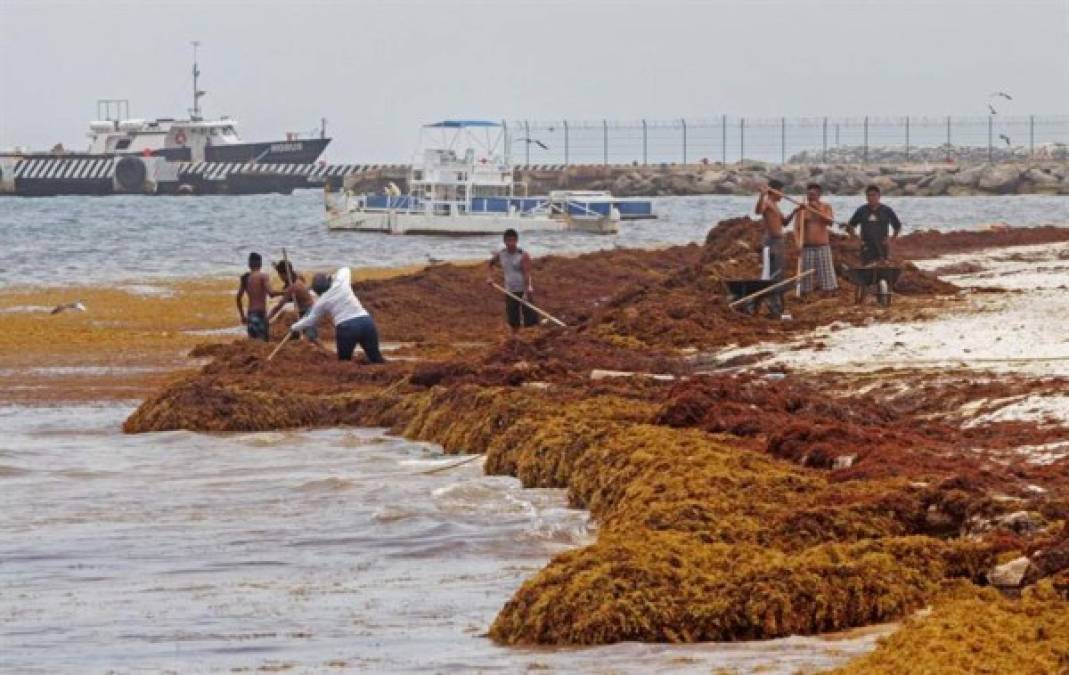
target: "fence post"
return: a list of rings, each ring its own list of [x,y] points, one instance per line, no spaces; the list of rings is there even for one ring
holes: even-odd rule
[[[726,165],[726,156],[727,134],[726,130],[727,116],[725,113],[722,117],[722,164]]]
[[[868,163],[869,135],[869,121],[868,116],[865,116],[864,121],[864,134],[863,157],[863,165]]]
[[[993,163],[993,115],[989,115],[988,122],[988,163]]]
[[[642,150],[643,164],[644,166],[648,165],[648,156],[647,149],[648,147],[647,142],[648,138],[647,133],[647,122],[644,118],[642,121]]]
[[[564,119],[563,123],[564,137],[564,164],[567,166],[569,163],[570,147],[569,128],[568,121]]]
[[[525,120],[524,122],[525,136],[524,140],[525,144],[525,164],[530,167],[530,148],[531,142],[529,128],[529,121]]]
[[[607,120],[603,120],[603,166],[608,166],[608,133]]]
[[[910,157],[910,117],[907,115],[905,119],[905,160],[908,164]]]
[[[951,153],[952,148],[951,131],[951,116],[948,115],[946,119],[946,160],[948,163],[952,160]]]
[[[745,148],[745,117],[740,117],[740,152],[739,165],[743,164],[744,160]]]
[[[682,131],[682,164],[685,166],[687,163],[687,126],[684,118],[680,119]]]
[[[822,142],[822,163],[827,165],[827,156],[828,134],[828,121],[827,117],[823,117]]]
[[[835,126],[835,145],[838,147],[840,144],[840,123],[837,122]]]
[[[1030,159],[1034,159],[1034,115],[1030,115],[1029,120],[1029,155]]]
[[[781,116],[781,165],[786,164],[786,118]]]

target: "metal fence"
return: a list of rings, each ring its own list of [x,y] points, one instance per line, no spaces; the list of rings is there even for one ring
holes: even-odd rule
[[[622,121],[506,121],[512,162],[530,164],[586,164],[737,163],[749,160],[780,163],[985,162],[1032,160],[1066,160],[1069,156],[1069,115],[1048,115],[967,117],[755,118],[724,116],[720,118]]]

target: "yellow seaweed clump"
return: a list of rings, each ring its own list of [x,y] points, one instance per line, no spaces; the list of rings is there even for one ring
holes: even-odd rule
[[[943,577],[972,570],[959,546],[924,537],[894,538],[849,545],[825,544],[794,554],[752,545],[706,543],[690,534],[651,531],[602,532],[596,544],[560,555],[519,589],[494,621],[489,634],[494,640],[511,645],[554,644],[601,644],[627,640],[681,642],[768,639],[794,634],[811,634],[901,618],[922,607]],[[975,564],[986,558],[977,554]]]
[[[832,672],[838,675],[890,675],[920,673],[1020,673],[1049,674],[1069,672],[1069,602],[1055,591],[1050,581],[1042,581],[1036,586],[1025,590],[1021,599],[1005,598],[995,591],[964,583],[953,584],[935,603],[930,615],[910,618],[899,631],[881,640],[875,651]]]

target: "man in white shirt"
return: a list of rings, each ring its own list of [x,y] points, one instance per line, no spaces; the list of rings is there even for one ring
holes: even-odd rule
[[[385,363],[380,351],[377,327],[369,314],[362,306],[351,287],[349,267],[342,267],[337,270],[333,277],[323,274],[316,274],[313,280],[312,289],[319,297],[308,313],[290,327],[292,331],[299,331],[315,326],[319,319],[325,315],[330,315],[335,325],[335,341],[339,360],[351,360],[356,344],[360,345],[370,363]]]

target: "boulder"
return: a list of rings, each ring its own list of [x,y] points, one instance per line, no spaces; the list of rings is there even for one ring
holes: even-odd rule
[[[1033,564],[1028,557],[1022,556],[1011,561],[997,566],[987,574],[987,581],[994,586],[1001,588],[1019,588],[1024,584]]]
[[[955,186],[972,188],[976,186],[983,167],[969,167],[971,168],[961,170],[955,173],[952,178],[952,181]]]
[[[925,187],[930,194],[934,196],[944,195],[953,183],[952,176],[946,173],[940,173],[934,174],[933,178]]]
[[[898,189],[898,183],[889,175],[878,175],[871,179],[871,183],[879,187],[882,193],[890,193]]]
[[[1020,178],[1020,172],[1016,167],[1007,165],[989,165],[982,168],[976,184],[981,190],[998,194],[1006,194],[1015,192]]]
[[[1021,175],[1021,182],[1018,186],[1018,192],[1042,192],[1053,193],[1057,192],[1061,179],[1056,175],[1047,172],[1038,168],[1030,168]]]

